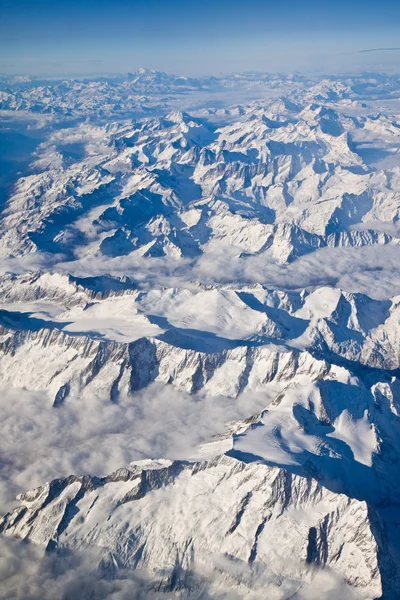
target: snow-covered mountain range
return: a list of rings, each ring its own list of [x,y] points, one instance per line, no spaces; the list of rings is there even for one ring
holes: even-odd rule
[[[68,79],[49,80],[26,77],[0,77],[0,110],[51,116],[64,119],[87,117],[106,118],[158,111],[164,113],[167,107],[172,107],[178,103],[182,106],[192,106],[195,98],[198,104],[210,105],[209,98],[215,99],[220,107],[226,105],[224,98],[228,95],[230,100],[249,97],[253,98],[289,95],[309,100],[334,102],[343,101],[349,104],[360,101],[399,99],[400,76],[371,73],[337,76],[307,76],[295,73],[287,75],[251,72],[199,78],[172,75],[142,68],[135,72],[117,76],[106,76],[72,80]]]
[[[380,75],[311,79],[250,74],[195,80],[141,70],[124,78],[66,82],[2,81],[0,96],[4,119],[22,113],[44,116],[42,136],[24,171],[16,176],[0,216],[0,384],[4,422],[0,529],[3,536],[27,539],[53,556],[94,552],[98,576],[122,590],[132,571],[146,576],[146,594],[187,598],[354,598],[396,600],[400,586],[400,380],[400,78]],[[247,102],[230,102],[242,90]]]

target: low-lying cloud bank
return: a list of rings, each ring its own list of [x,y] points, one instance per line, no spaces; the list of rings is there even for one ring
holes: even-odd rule
[[[400,293],[400,247],[396,245],[375,245],[363,247],[324,248],[301,257],[289,264],[281,265],[268,259],[263,255],[244,257],[231,256],[228,251],[218,254],[204,254],[197,260],[162,258],[144,258],[128,256],[116,259],[96,258],[71,262],[57,263],[54,268],[83,277],[108,273],[130,276],[146,289],[154,287],[183,287],[188,288],[196,282],[207,285],[242,285],[259,283],[271,288],[284,289],[298,289],[329,285],[337,287],[349,292],[360,292],[377,299],[387,299]]]
[[[215,556],[215,571],[206,575],[194,565],[194,569],[188,576],[190,580],[190,588],[183,591],[160,590],[154,578],[142,571],[109,567],[112,561],[105,551],[98,548],[76,553],[45,553],[42,547],[14,539],[0,538],[0,600],[98,600],[166,600],[174,598],[204,600],[240,600],[248,596],[249,590],[247,586],[250,582],[254,590],[250,597],[256,600],[336,600],[361,600],[361,596],[330,570],[316,571],[311,583],[302,585],[300,581],[286,580],[278,584],[266,569],[258,569],[245,565],[238,565],[225,556]],[[242,589],[242,593],[235,590]]]
[[[0,390],[0,407],[2,418],[0,447],[0,514],[9,509],[15,502],[15,495],[57,477],[88,474],[102,476],[107,475],[135,460],[154,458],[186,459],[194,455],[196,446],[224,431],[228,422],[246,418],[263,409],[270,401],[266,394],[243,395],[236,399],[202,395],[189,395],[172,387],[155,383],[130,397],[122,398],[117,404],[91,394],[80,398],[71,398],[61,407],[55,408],[46,393],[23,390]]]
[[[151,584],[149,580],[137,573],[125,570],[120,573],[120,577],[114,580],[108,578],[106,573],[102,574],[98,567],[100,556],[99,551],[86,549],[85,553],[69,554],[46,554],[43,548],[16,539],[0,538],[0,600],[101,600],[105,599],[114,600],[134,600],[160,598],[161,594],[151,591]],[[164,599],[172,595],[162,595]]]
[[[350,292],[361,292],[377,299],[384,299],[400,294],[400,247],[394,244],[360,247],[348,247],[324,248],[303,256],[289,264],[281,265],[267,258],[263,255],[243,257],[232,256],[226,250],[222,253],[204,254],[197,260],[164,257],[160,258],[145,258],[131,255],[116,258],[100,257],[63,262],[63,257],[39,253],[29,254],[23,257],[0,260],[0,272],[8,271],[18,273],[43,269],[70,273],[76,276],[85,277],[107,274],[118,276],[128,276],[136,280],[140,286],[147,289],[155,287],[182,287],[189,288],[197,283],[208,285],[241,285],[259,283],[272,288],[285,289],[299,289],[317,286],[331,285]]]

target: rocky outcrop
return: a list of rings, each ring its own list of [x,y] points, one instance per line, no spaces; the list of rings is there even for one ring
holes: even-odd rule
[[[367,504],[341,495],[333,494],[312,479],[293,475],[282,469],[243,463],[227,457],[220,457],[208,462],[153,462],[144,467],[136,463],[105,478],[73,477],[56,481],[20,496],[21,506],[0,521],[0,528],[4,534],[26,538],[46,546],[48,550],[79,549],[89,546],[101,548],[106,556],[113,556],[116,565],[145,569],[152,574],[154,586],[174,592],[186,584],[181,578],[189,571],[206,572],[210,581],[219,571],[219,579],[227,588],[237,586],[244,596],[252,591],[265,593],[277,585],[292,586],[293,593],[311,580],[316,568],[329,568],[357,588],[365,598],[376,598],[382,590],[378,564],[378,547],[371,530]]]

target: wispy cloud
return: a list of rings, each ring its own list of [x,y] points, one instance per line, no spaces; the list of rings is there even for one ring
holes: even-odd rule
[[[394,51],[400,51],[400,47],[383,47],[379,48],[365,49],[359,51],[359,53],[379,52]]]

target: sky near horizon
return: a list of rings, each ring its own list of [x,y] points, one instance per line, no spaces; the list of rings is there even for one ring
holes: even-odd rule
[[[212,0],[44,0],[0,0],[0,74],[36,74],[40,75],[108,73],[132,71],[142,66],[147,68],[191,75],[203,75],[246,70],[281,71],[301,70],[306,71],[375,70],[400,71],[400,3],[393,0],[338,0],[334,1],[312,0]]]

